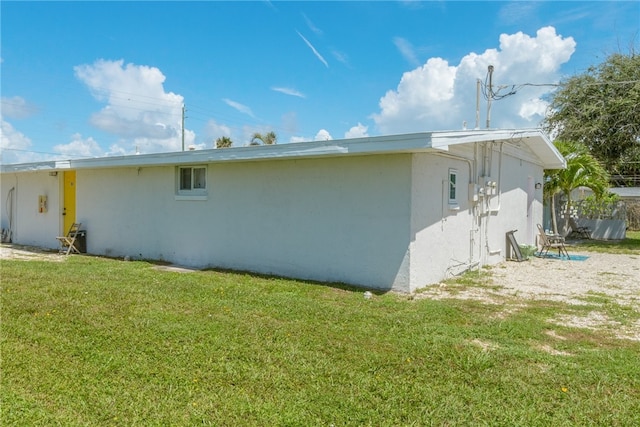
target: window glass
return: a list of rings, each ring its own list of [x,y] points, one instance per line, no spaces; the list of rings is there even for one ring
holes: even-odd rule
[[[180,168],[180,184],[179,186],[180,190],[192,190],[191,181],[192,168]]]
[[[207,194],[207,185],[206,181],[207,177],[207,166],[185,166],[176,168],[176,196],[181,200],[206,200]]]
[[[451,169],[449,171],[449,203],[456,203],[457,201],[457,170]]]
[[[193,188],[196,189],[205,189],[206,187],[206,168],[193,168]]]

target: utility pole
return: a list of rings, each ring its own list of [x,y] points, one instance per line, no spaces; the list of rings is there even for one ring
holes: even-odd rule
[[[181,123],[182,143],[182,151],[186,150],[185,149],[185,144],[184,139],[185,133],[184,129],[185,121],[185,106],[183,103],[182,108],[182,119]]]
[[[489,65],[488,68],[489,79],[488,84],[487,114],[486,125],[487,129],[491,128],[490,127],[491,115],[491,104],[493,96],[493,92],[492,77],[494,69],[493,65]]]

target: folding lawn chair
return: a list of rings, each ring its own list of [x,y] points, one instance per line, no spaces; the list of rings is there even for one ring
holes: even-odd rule
[[[564,253],[567,257],[567,259],[571,259],[569,255],[564,244],[565,240],[563,236],[557,235],[550,235],[546,234],[544,230],[540,224],[537,225],[539,232],[539,242],[541,246],[540,252],[539,252],[541,256],[545,256],[550,249],[558,249],[558,254],[560,257]]]
[[[55,238],[60,242],[61,246],[60,252],[68,255],[72,252],[80,254],[79,250],[76,246],[76,240],[81,227],[81,223],[73,223],[70,228],[66,236],[59,236]]]
[[[591,229],[588,227],[584,226],[580,226],[574,218],[570,218],[569,222],[572,232],[582,238],[591,239]]]

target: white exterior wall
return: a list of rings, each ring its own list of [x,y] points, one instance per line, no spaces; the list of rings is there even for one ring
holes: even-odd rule
[[[77,218],[87,230],[87,248],[89,253],[138,258],[161,259],[189,266],[230,268],[316,280],[342,282],[386,289],[409,290],[409,267],[408,263],[411,171],[411,154],[388,155],[208,164],[207,174],[208,198],[203,201],[175,200],[175,167],[156,167],[77,170]]]
[[[3,174],[1,180],[0,206],[1,214],[1,229],[8,229],[11,215],[12,241],[27,245],[31,245],[54,249],[60,245],[55,237],[60,235],[61,219],[60,195],[62,175],[52,176],[46,171],[26,173]],[[39,213],[39,195],[47,196],[47,211]]]
[[[411,225],[412,233],[411,256],[411,291],[439,281],[444,277],[453,275],[465,270],[469,263],[471,253],[470,232],[474,220],[469,210],[469,203],[467,199],[467,184],[469,180],[469,167],[467,162],[430,154],[415,154],[413,158],[412,189],[412,210]],[[448,201],[448,177],[450,168],[457,169],[458,195],[458,210],[451,210]]]
[[[469,142],[446,146],[446,135],[440,150],[424,149],[420,138],[395,140],[388,145],[400,144],[395,153],[352,154],[351,149],[375,148],[367,140],[335,148],[334,157],[265,158],[253,161],[232,159],[246,151],[218,150],[147,157],[139,164],[134,156],[111,162],[107,159],[87,160],[76,169],[76,219],[87,231],[87,252],[109,256],[164,260],[192,267],[219,267],[329,282],[334,281],[375,288],[413,291],[473,267],[503,261],[507,253],[506,232],[512,229],[519,244],[535,244],[536,224],[542,222],[542,189],[534,189],[535,183],[543,182],[540,152],[549,158],[556,158],[539,148],[536,155],[524,141],[511,143]],[[28,171],[2,174],[2,204],[14,187],[13,242],[55,248],[61,232],[62,173],[52,177],[47,171]],[[176,197],[177,167],[144,163],[158,160],[183,164],[191,159],[205,159],[193,166],[207,165],[207,200],[180,200]],[[497,183],[492,193],[476,202],[469,201],[469,181],[481,184],[487,180]],[[450,167],[458,171],[458,210],[448,208],[448,175]],[[38,214],[38,195],[48,195],[48,213]],[[8,228],[8,214],[2,205],[2,228]],[[256,147],[254,154],[269,153],[270,147]],[[413,141],[419,148],[404,147]]]
[[[455,150],[442,156],[424,153],[413,155],[412,187],[411,248],[410,254],[411,286],[412,291],[460,273],[468,269],[505,260],[507,253],[506,233],[511,230],[519,230],[514,234],[519,245],[535,245],[536,224],[542,222],[542,189],[535,189],[535,183],[543,180],[543,168],[533,162],[513,157],[514,150],[504,150],[500,161],[499,145],[494,144],[493,158],[484,162],[481,153],[477,156],[470,150]],[[469,200],[469,182],[481,183],[490,180],[497,183],[494,193],[475,202]],[[448,177],[449,167],[458,170],[458,210],[448,209]],[[478,178],[489,175],[490,179]]]
[[[498,221],[494,221],[494,216],[489,217],[489,227],[495,222],[497,226],[491,238],[491,242],[506,249],[505,233],[510,230],[518,230],[514,234],[519,245],[536,245],[537,225],[543,223],[543,188],[535,189],[535,183],[543,184],[543,168],[539,165],[526,160],[514,157],[510,154],[504,154],[502,180],[501,186],[502,194],[500,209],[496,216]],[[501,259],[505,258],[505,250],[503,249]]]

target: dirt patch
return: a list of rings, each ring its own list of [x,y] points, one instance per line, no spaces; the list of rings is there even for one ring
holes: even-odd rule
[[[28,261],[38,260],[56,262],[63,262],[69,257],[65,254],[57,251],[30,246],[10,244],[2,244],[0,247],[0,259],[16,259]],[[163,271],[186,273],[190,273],[199,270],[191,268],[175,265],[157,265],[152,268]],[[126,257],[124,261],[129,261]]]
[[[582,316],[572,315],[561,315],[549,322],[554,324],[592,330],[601,330],[605,329],[610,331],[616,337],[620,339],[627,339],[636,341],[640,341],[640,320],[626,325],[618,321],[611,319],[604,313],[593,311]]]
[[[191,273],[199,270],[193,268],[175,265],[158,265],[153,267],[155,269],[161,271],[165,271],[183,273]]]
[[[49,250],[31,246],[7,244],[3,243],[0,247],[0,259],[17,259],[29,261],[33,261],[35,260],[40,261],[63,262],[67,256],[58,252],[59,251]]]

